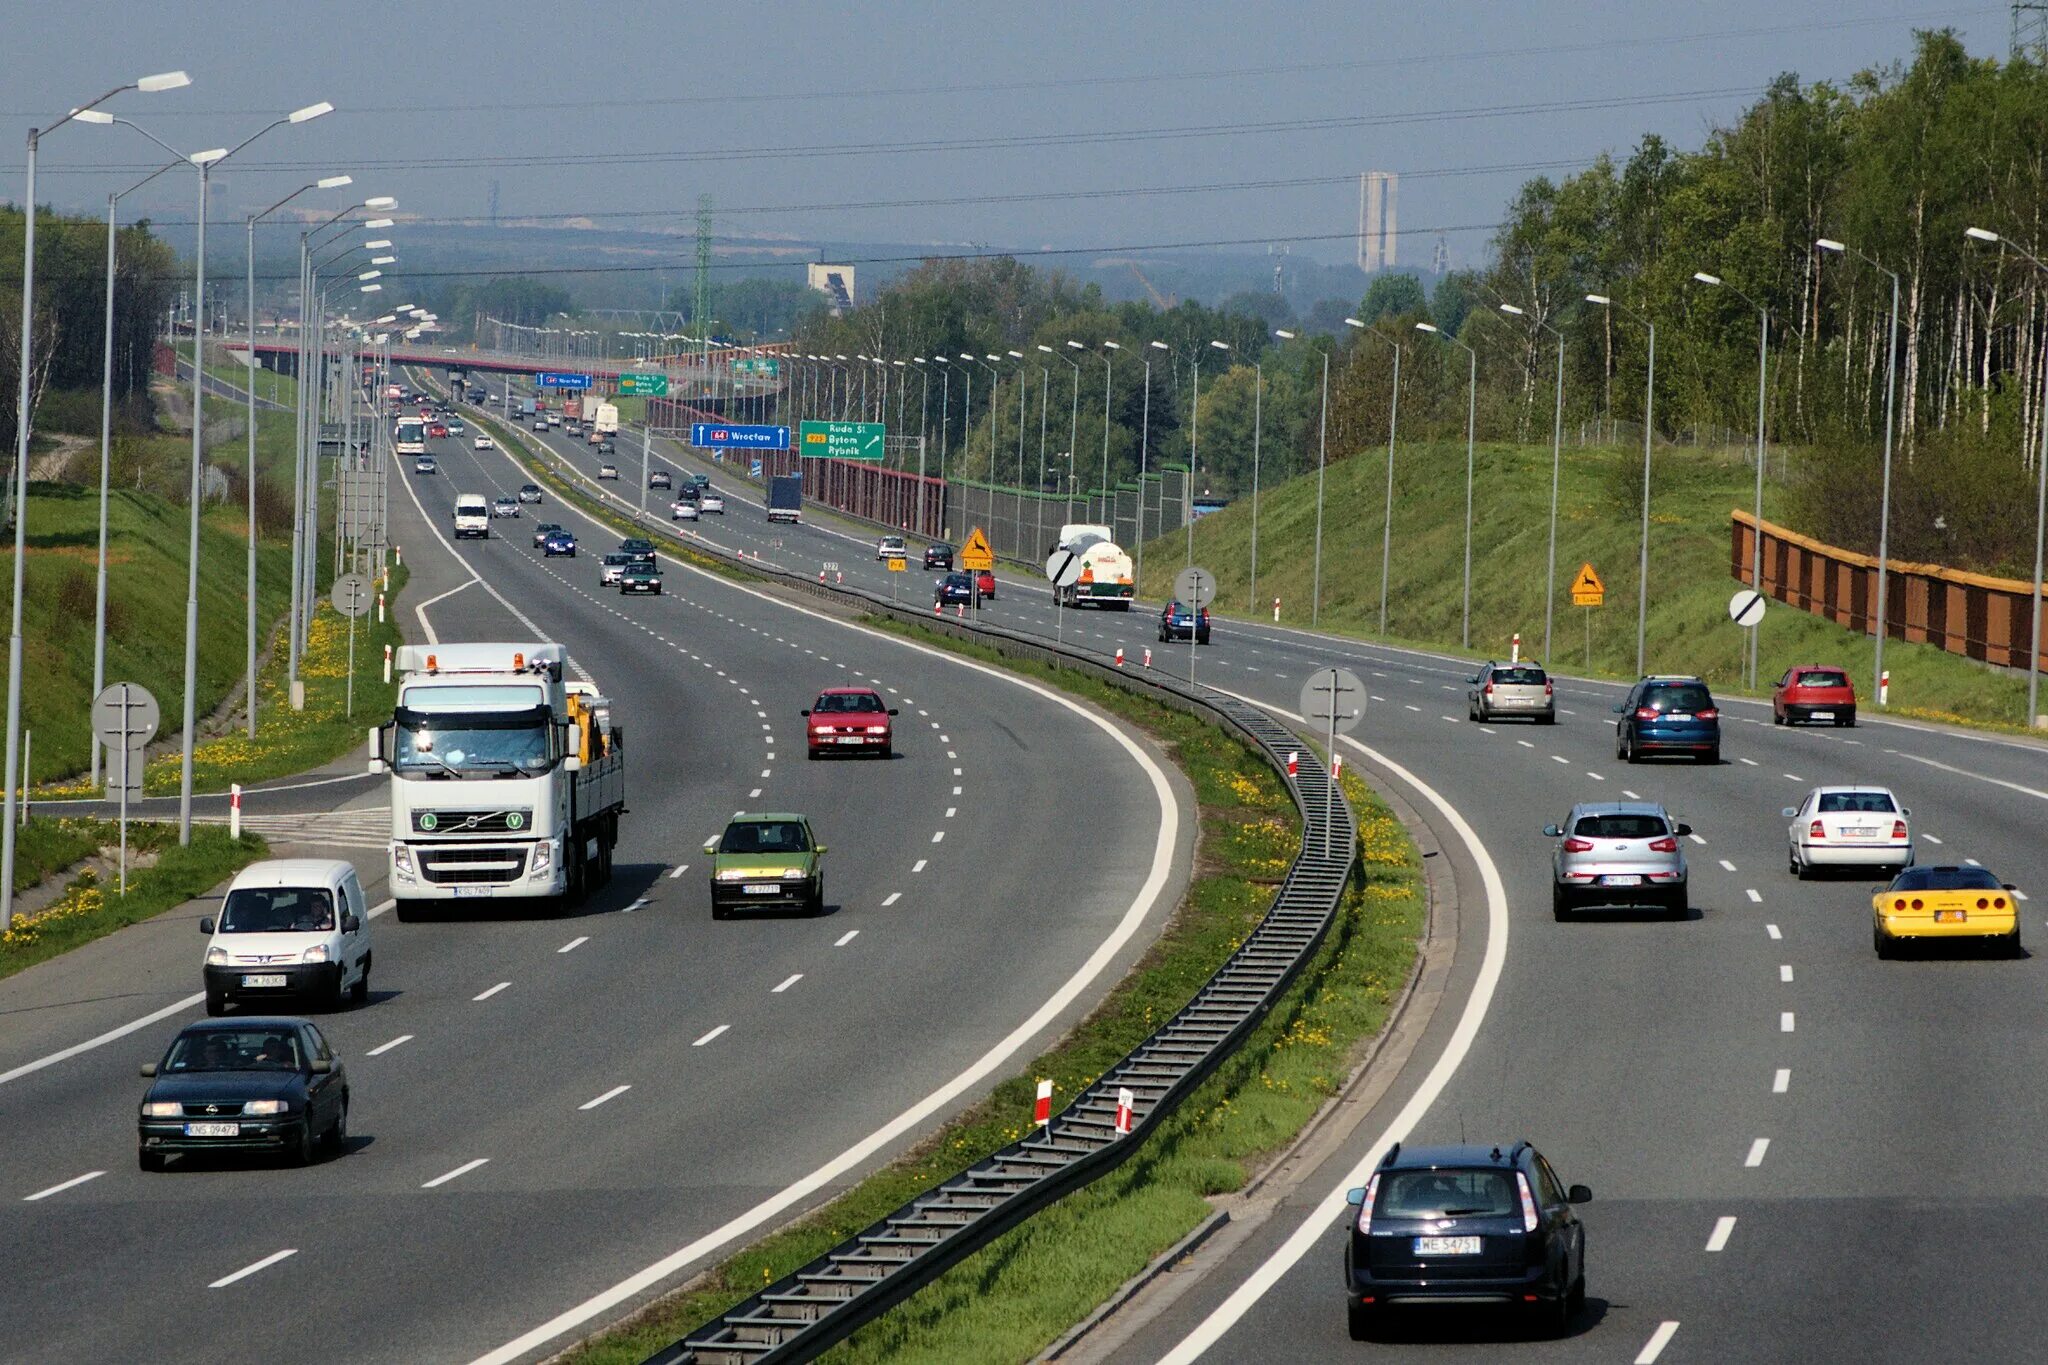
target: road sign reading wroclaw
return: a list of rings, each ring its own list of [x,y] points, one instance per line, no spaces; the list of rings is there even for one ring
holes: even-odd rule
[[[803,421],[800,428],[802,454],[841,459],[880,462],[884,458],[886,427],[884,423]]]
[[[638,373],[626,372],[619,376],[616,392],[619,396],[667,397],[669,391],[669,381],[666,373]]]
[[[790,447],[790,428],[782,425],[745,425],[699,422],[692,425],[691,440],[693,447],[709,449],[745,448],[750,449],[785,450]]]

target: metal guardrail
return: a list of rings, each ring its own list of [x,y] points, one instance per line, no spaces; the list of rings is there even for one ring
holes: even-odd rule
[[[803,592],[999,647],[1005,653],[1085,668],[1113,683],[1207,715],[1250,740],[1288,784],[1303,819],[1301,848],[1260,923],[1182,1009],[1101,1076],[1045,1126],[938,1185],[649,1358],[645,1365],[785,1365],[813,1358],[1032,1214],[1089,1184],[1121,1163],[1259,1024],[1314,952],[1332,923],[1356,857],[1356,825],[1320,757],[1262,709],[1215,691],[1158,675],[1132,674],[1101,654],[1004,627],[925,614],[863,589],[821,584],[793,571],[734,557],[750,571]],[[593,482],[588,492],[601,504],[701,554],[717,549],[676,535]],[[1130,1132],[1115,1130],[1120,1091],[1133,1094]],[[1297,775],[1288,776],[1289,754],[1297,756]]]

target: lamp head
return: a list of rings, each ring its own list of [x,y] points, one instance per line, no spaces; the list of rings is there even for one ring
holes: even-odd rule
[[[1038,344],[1036,349],[1047,354],[1054,354],[1054,348],[1044,344]]]
[[[1208,344],[1211,348],[1227,352],[1232,349],[1229,345],[1218,340],[1213,340]]]
[[[1347,316],[1343,320],[1346,325],[1356,328],[1363,328],[1367,325],[1361,320],[1354,317]]]
[[[331,103],[323,101],[295,110],[287,116],[287,121],[294,125],[304,123],[323,116],[333,111],[334,107]]]
[[[396,197],[380,196],[366,199],[362,207],[372,210],[388,210],[396,207]]]
[[[1692,280],[1711,286],[1720,286],[1724,281],[1719,277],[1704,271],[1695,271],[1692,276]]]
[[[1436,325],[1426,322],[1417,322],[1415,326],[1417,330],[1435,334],[1440,334],[1440,330]]]
[[[326,190],[348,186],[352,183],[352,177],[346,174],[319,179],[315,183],[315,189]]]
[[[1297,333],[1284,329],[1275,329],[1274,336],[1282,339],[1289,340],[1297,339]]]
[[[72,111],[70,117],[77,121],[97,125],[111,125],[117,121],[114,115],[98,110],[83,109]]]
[[[1169,351],[1171,348],[1161,341],[1154,340],[1148,343],[1150,347],[1164,351]]]
[[[1589,293],[1585,295],[1585,301],[1602,306],[1611,306],[1612,302],[1610,297],[1598,294]]]
[[[1105,340],[1103,346],[1108,349],[1115,350],[1122,350],[1121,344],[1113,340]]]
[[[2001,240],[1998,234],[1981,228],[1972,226],[1965,229],[1965,236],[1972,239],[1989,243],[1996,243]]]
[[[362,245],[367,249],[376,250],[392,247],[392,242],[387,239],[366,240]]]
[[[155,93],[183,87],[190,85],[191,80],[185,71],[172,71],[143,77],[136,82],[136,90],[147,93]]]
[[[388,218],[381,218],[366,221],[362,226],[368,229],[376,230],[392,228],[395,224],[395,220]]]
[[[187,159],[193,164],[202,168],[212,165],[227,156],[229,149],[222,147],[191,154]]]
[[[1512,304],[1506,303],[1502,303],[1497,306],[1501,312],[1515,316],[1525,316],[1525,310]]]

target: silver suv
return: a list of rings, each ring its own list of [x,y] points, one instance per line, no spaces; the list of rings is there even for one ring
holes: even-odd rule
[[[1596,905],[1662,908],[1676,919],[1689,914],[1687,865],[1680,841],[1691,833],[1690,825],[1674,821],[1663,805],[1651,802],[1607,802],[1576,804],[1563,824],[1545,826],[1543,834],[1560,841],[1554,855],[1553,910],[1556,920],[1567,921],[1580,906]]]
[[[1489,661],[1469,680],[1468,707],[1469,720],[1485,723],[1503,716],[1527,716],[1539,724],[1554,724],[1556,719],[1554,688],[1544,669],[1532,663],[1501,663]]]

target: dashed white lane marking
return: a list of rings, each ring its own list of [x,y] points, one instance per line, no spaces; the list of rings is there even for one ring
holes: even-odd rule
[[[963,787],[955,785],[952,789],[952,795],[956,797],[960,796],[963,791]]]
[[[1966,857],[1964,860],[1965,864],[1974,867],[1982,867],[1981,863],[1974,858]]]
[[[859,930],[850,930],[835,941],[834,947],[843,947],[851,943],[860,932]]]
[[[1719,1252],[1725,1249],[1737,1221],[1734,1216],[1721,1216],[1716,1222],[1705,1247],[1706,1252]]]
[[[1930,834],[1924,834],[1920,836],[1929,842],[1938,846],[1942,845],[1944,841],[1937,837]]]
[[[1760,894],[1755,888],[1746,888],[1745,893],[1751,902],[1760,904],[1763,900]]]
[[[1766,1138],[1758,1138],[1753,1141],[1745,1158],[1745,1166],[1749,1168],[1759,1167],[1762,1163],[1771,1141]]]
[[[1606,781],[1605,777],[1601,774],[1587,769],[1586,776],[1590,779],[1596,781]]]
[[[499,983],[472,997],[473,1001],[481,1001],[486,1000],[508,988],[510,981]]]
[[[1795,782],[1802,782],[1806,780],[1799,775],[1787,772],[1780,775]]]
[[[565,954],[572,951],[590,940],[588,936],[578,936],[556,950],[558,954]]]
[[[51,1196],[84,1184],[105,1174],[104,1170],[95,1170],[83,1174],[23,1197],[23,1202],[37,1202]]]
[[[450,1182],[471,1171],[475,1170],[488,1163],[489,1158],[478,1158],[465,1163],[442,1175],[423,1183],[420,1188],[431,1189]]]
[[[241,1269],[210,1283],[207,1287],[211,1289],[224,1288],[297,1254],[297,1249],[285,1249],[263,1258]]]
[[[1410,704],[1404,704],[1406,709],[1412,712],[1420,713],[1422,709],[1421,707]]]
[[[957,813],[957,807],[950,806],[946,809],[944,818],[954,818]]]
[[[1782,935],[1778,925],[1773,923],[1765,926],[1769,937],[1773,940],[1778,940],[1782,939]]]
[[[1795,1032],[1795,1013],[1791,1011],[1783,1011],[1781,1015],[1781,1032],[1790,1033]]]
[[[1554,761],[1564,765],[1568,765],[1569,761],[1566,757],[1552,754],[1548,756]]]
[[[621,1084],[578,1106],[580,1111],[592,1110],[623,1094],[632,1088],[630,1084]]]
[[[1660,1323],[1640,1352],[1634,1359],[1633,1365],[1654,1365],[1676,1333],[1680,1324],[1675,1320],[1667,1320]]]
[[[1788,1092],[1791,1072],[1789,1068],[1779,1068],[1774,1073],[1772,1088],[1772,1094],[1783,1094]]]
[[[1694,844],[1704,846],[1707,842],[1705,838],[1697,833],[1694,833],[1687,836]]]
[[[1535,746],[1531,741],[1517,739],[1517,744],[1523,747],[1533,749]]]
[[[952,771],[952,775],[956,777],[962,776],[962,768],[955,767]]]
[[[1790,964],[1781,964],[1779,970],[1779,980],[1784,983],[1790,983],[1794,981],[1794,967]]]
[[[1641,798],[1637,792],[1627,789],[1623,789],[1623,795],[1632,800],[1640,800]]]
[[[649,898],[643,896],[623,907],[621,913],[632,913],[645,906],[649,903]]]
[[[694,1041],[692,1047],[702,1047],[713,1041],[729,1030],[730,1025],[721,1024]]]
[[[891,892],[881,903],[884,908],[894,905],[902,897],[900,892]]]
[[[413,1039],[416,1035],[404,1034],[396,1037],[366,1052],[366,1056],[373,1057],[380,1056],[396,1048]]]
[[[1741,757],[1737,760],[1746,766],[1755,767],[1760,766],[1756,761],[1745,757]]]
[[[1490,735],[1498,732],[1494,729],[1483,724],[1478,727],[1482,732]]]
[[[1726,871],[1732,873],[1737,871],[1736,865],[1724,858],[1719,860],[1719,865]]]
[[[676,879],[681,877],[687,870],[689,864],[680,864],[673,869],[668,875],[670,879]]]
[[[945,831],[941,830],[933,832],[932,841],[935,844],[943,841]]]
[[[793,973],[772,989],[771,993],[783,993],[803,978],[804,973]]]
[[[919,873],[923,871],[928,864],[928,859],[918,859],[911,869],[913,873]]]
[[[764,779],[769,778],[771,775],[772,770],[764,768],[760,773],[760,777]]]
[[[1450,723],[1462,723],[1460,719],[1449,715],[1443,715],[1439,718]]]

